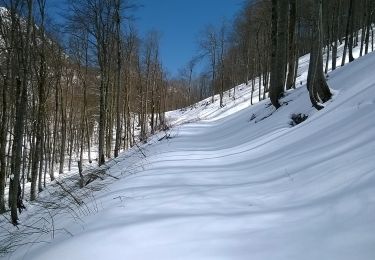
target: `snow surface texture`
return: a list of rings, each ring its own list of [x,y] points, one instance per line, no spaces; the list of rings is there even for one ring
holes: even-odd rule
[[[56,259],[216,259],[288,260],[293,259],[339,259],[374,260],[375,255],[375,52],[329,74],[328,82],[334,93],[333,100],[327,103],[325,108],[318,112],[311,107],[305,86],[288,92],[283,99],[284,105],[276,112],[267,99],[253,106],[249,104],[250,87],[244,85],[237,87],[237,100],[226,97],[226,107],[218,109],[218,101],[211,105],[208,99],[184,110],[170,112],[168,115],[174,126],[168,134],[172,138],[159,141],[162,132],[142,148],[143,158],[134,150],[124,153],[109,170],[109,174],[121,178],[108,185],[106,189],[95,193],[95,202],[86,201],[88,208],[97,208],[94,212],[81,217],[82,222],[76,221],[67,215],[57,215],[54,220],[55,226],[68,231],[55,234],[55,239],[43,237],[49,243],[23,247],[4,258],[45,260]],[[290,126],[291,116],[294,112],[309,115],[307,120],[294,127]],[[302,71],[299,80],[304,83],[309,56],[301,58]]]

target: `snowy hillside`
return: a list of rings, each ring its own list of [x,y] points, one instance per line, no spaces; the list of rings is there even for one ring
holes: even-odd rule
[[[173,127],[167,134],[161,133],[140,149],[141,153],[137,148],[121,155],[108,172],[111,176],[120,178],[95,194],[95,200],[86,200],[88,211],[77,220],[66,214],[56,215],[53,222],[55,231],[51,241],[51,234],[34,236],[32,240],[23,241],[26,245],[19,248],[5,259],[194,259],[253,259],[257,260],[274,259],[282,260],[299,259],[343,259],[372,260],[375,255],[375,52],[329,74],[328,82],[334,93],[333,99],[319,112],[312,108],[304,85],[288,93],[281,101],[285,104],[276,112],[267,99],[253,106],[249,102],[249,86],[237,86],[237,100],[227,98],[226,107],[218,110],[218,103],[210,104],[208,99],[182,111],[169,112],[169,117]],[[305,114],[309,118],[297,126],[291,127],[291,114]],[[21,215],[21,223],[38,221],[32,213],[37,209],[31,207],[27,215]],[[300,81],[305,82],[307,57],[301,59]],[[49,196],[46,190],[41,196]],[[48,242],[33,244],[38,241]]]

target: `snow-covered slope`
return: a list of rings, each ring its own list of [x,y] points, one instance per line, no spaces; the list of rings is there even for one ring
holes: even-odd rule
[[[56,232],[54,241],[46,237],[42,238],[50,243],[22,247],[8,257],[12,259],[177,259],[257,259],[261,260],[276,259],[280,260],[301,259],[340,259],[373,260],[375,255],[375,52],[331,73],[328,82],[335,95],[322,111],[317,112],[311,106],[305,86],[289,92],[283,99],[284,105],[275,112],[267,99],[253,106],[249,104],[249,86],[238,86],[236,100],[226,99],[226,108],[218,109],[218,104],[208,104],[208,100],[200,102],[194,108],[168,113],[174,127],[166,134],[171,138],[163,138],[162,132],[144,146],[141,153],[136,149],[122,155],[108,173],[121,178],[95,194],[95,200],[87,203],[87,207],[95,210],[77,221],[66,215],[57,215],[54,219],[55,228],[67,232]],[[294,113],[302,113],[309,116],[307,120],[295,127],[290,126],[290,116]],[[300,81],[304,81],[302,72]]]

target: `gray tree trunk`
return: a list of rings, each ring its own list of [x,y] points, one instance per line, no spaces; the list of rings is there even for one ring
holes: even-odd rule
[[[309,92],[310,100],[312,104],[315,108],[319,110],[325,108],[319,103],[328,101],[332,95],[327,84],[323,71],[323,65],[322,44],[323,40],[322,17],[322,0],[317,0],[313,5],[313,18],[312,25],[313,23],[312,33],[313,31],[312,40],[312,49],[310,59],[308,75],[307,83],[307,87]]]
[[[22,159],[22,150],[25,120],[27,111],[26,108],[28,92],[27,88],[28,84],[27,80],[28,78],[28,71],[30,64],[30,45],[29,40],[31,37],[31,32],[32,10],[33,4],[32,0],[27,1],[28,13],[26,35],[24,50],[25,59],[22,65],[20,60],[17,61],[18,53],[13,53],[12,62],[12,74],[13,72],[12,79],[14,79],[16,90],[16,117],[14,127],[14,140],[12,146],[12,150],[11,171],[13,176],[10,187],[9,199],[11,210],[11,220],[14,225],[18,225],[18,209],[22,210],[23,205],[21,195],[20,178]],[[19,28],[17,23],[19,20],[16,16],[15,6],[13,6],[11,11],[12,29],[11,43],[13,44],[13,47],[19,47],[21,39],[16,37],[16,31],[15,27]],[[23,71],[19,68],[23,65],[24,70]],[[21,49],[15,48],[18,52]],[[22,75],[18,74],[22,71]]]
[[[341,7],[341,0],[336,0],[335,7],[336,7],[336,11],[334,21],[332,36],[333,41],[332,54],[332,70],[335,70],[337,65],[337,56],[338,42],[340,27],[339,29],[340,23],[340,18],[339,18]]]
[[[341,66],[344,66],[345,64],[346,56],[348,47],[350,42],[351,42],[352,45],[352,34],[349,39],[349,32],[350,34],[354,33],[349,29],[351,28],[352,14],[353,0],[350,0],[348,11],[347,23],[346,25],[345,38],[345,42],[342,59]]]
[[[116,133],[115,142],[114,157],[118,157],[119,152],[121,145],[121,135],[122,131],[121,122],[121,106],[120,102],[121,88],[121,78],[122,58],[120,28],[121,23],[120,16],[120,0],[117,0],[116,3],[116,28],[116,36],[117,56],[117,60],[116,83],[117,90],[116,105]]]
[[[286,88],[290,89],[295,87],[295,73],[296,59],[297,53],[296,32],[296,0],[290,0],[290,4],[289,23],[289,39],[288,46],[289,44],[288,61],[288,72]]]
[[[7,81],[8,81],[6,76],[4,79],[4,83],[2,86],[2,112],[1,116],[0,137],[0,214],[4,212],[5,212],[5,195],[6,175],[6,158],[7,126],[7,94],[6,96],[7,90],[7,85],[8,85]]]
[[[287,35],[288,29],[289,0],[280,0],[278,1],[272,1],[272,34],[275,33],[274,29],[276,21],[273,20],[277,17],[277,22],[276,31],[277,33],[275,59],[277,60],[272,60],[273,66],[274,66],[272,71],[275,75],[270,87],[270,98],[272,103],[276,109],[280,107],[279,99],[283,96],[284,89],[286,77],[287,59],[287,47],[288,39]],[[273,48],[275,47],[275,43],[273,43]],[[273,34],[272,37],[276,37]]]
[[[277,38],[278,26],[278,1],[276,0],[272,0],[272,13],[271,42],[271,63],[270,84],[270,100],[272,104],[276,107],[276,109],[280,107],[279,100],[278,102],[280,93],[278,93],[277,84],[278,86],[277,69],[277,56],[278,42]]]

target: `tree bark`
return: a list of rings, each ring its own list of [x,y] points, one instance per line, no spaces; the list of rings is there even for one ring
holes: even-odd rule
[[[341,66],[345,66],[346,56],[347,51],[350,41],[352,45],[352,35],[351,35],[349,39],[349,33],[352,34],[352,32],[350,30],[352,22],[352,14],[353,4],[353,0],[350,0],[349,4],[347,22],[346,27],[345,38],[345,42],[342,59]],[[350,50],[350,47],[349,48]]]
[[[349,54],[349,62],[355,61],[354,60],[353,54],[354,36],[354,23],[355,5],[353,4],[353,0],[350,0],[350,10],[349,8],[350,15],[349,13],[350,21],[350,35],[348,44]],[[358,37],[355,38],[358,39]],[[356,33],[358,33],[357,31]]]
[[[289,40],[288,44],[289,48],[288,57],[288,72],[286,88],[288,89],[295,88],[295,71],[297,46],[296,41],[296,0],[290,0],[289,24]]]
[[[278,26],[278,1],[276,0],[272,0],[272,13],[271,40],[271,71],[270,76],[271,74],[270,83],[270,100],[273,105],[276,109],[280,107],[279,100],[279,96],[280,94],[277,85],[278,85],[277,70],[277,56],[278,42],[277,38]]]
[[[327,84],[323,71],[323,60],[322,49],[323,35],[322,22],[322,0],[318,0],[312,5],[314,6],[313,11],[312,32],[313,30],[312,41],[312,49],[310,57],[309,69],[308,73],[307,86],[309,92],[310,100],[312,104],[315,108],[319,110],[325,107],[319,103],[324,103],[330,99],[332,95]]]
[[[272,70],[275,75],[276,73],[273,83],[271,80],[270,94],[270,98],[272,103],[277,110],[280,106],[279,99],[283,96],[286,77],[287,59],[287,46],[288,40],[287,36],[288,26],[288,0],[281,0],[279,1],[272,1],[273,5],[272,6],[273,19],[275,15],[277,18],[277,27],[276,54],[276,64]],[[276,3],[273,2],[278,2],[277,11],[273,11]],[[272,29],[272,33],[274,33],[274,29]],[[273,21],[273,27],[275,22]],[[273,42],[273,48],[275,45]],[[273,14],[275,12],[278,14]]]
[[[6,175],[6,149],[7,137],[6,139],[7,131],[7,98],[6,91],[7,93],[8,83],[7,76],[5,76],[4,79],[4,83],[2,86],[2,108],[0,134],[0,214],[4,212],[5,212],[6,207],[5,206],[5,195]]]
[[[332,71],[336,69],[337,63],[337,56],[338,42],[339,34],[340,28],[339,30],[340,22],[340,16],[341,4],[341,0],[336,0],[335,6],[336,8],[336,12],[334,18],[335,16],[333,27],[333,31],[332,36],[333,34],[332,40],[333,38],[332,55]]]
[[[116,105],[116,133],[115,142],[114,157],[118,157],[120,148],[121,146],[121,136],[122,132],[121,121],[121,106],[120,102],[121,88],[121,78],[122,58],[120,28],[121,21],[120,18],[120,0],[116,0],[116,9],[115,13],[116,17],[116,36],[117,56],[117,60],[116,83],[117,90]]]

